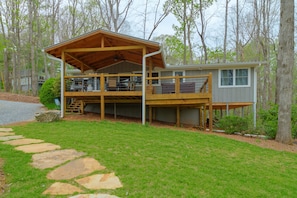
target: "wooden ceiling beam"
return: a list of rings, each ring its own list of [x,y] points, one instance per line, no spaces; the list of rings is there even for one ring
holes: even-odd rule
[[[141,48],[141,50],[146,46],[141,46],[135,45],[137,46],[127,46],[111,47],[94,48],[82,48],[66,49],[65,51],[66,53],[77,52],[98,52],[102,51],[100,52],[107,51],[113,51],[130,50],[140,50]]]
[[[84,63],[84,62],[73,56],[68,53],[65,53],[65,54],[76,61],[77,61],[83,65],[84,66],[85,66],[90,69],[94,69],[92,67]]]

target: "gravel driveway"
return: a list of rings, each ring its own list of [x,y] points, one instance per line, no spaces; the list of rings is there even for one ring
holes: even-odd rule
[[[41,112],[40,111],[43,106],[42,104],[30,103],[18,102],[14,102],[2,100],[0,100],[0,125],[4,125],[18,122],[34,120],[35,118],[35,113]]]

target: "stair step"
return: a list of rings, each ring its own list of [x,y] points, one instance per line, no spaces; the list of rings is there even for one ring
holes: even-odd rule
[[[74,101],[71,103],[71,104],[67,106],[66,111],[66,112],[71,113],[81,113],[81,107],[83,103],[80,102],[82,101],[76,101],[78,100]]]

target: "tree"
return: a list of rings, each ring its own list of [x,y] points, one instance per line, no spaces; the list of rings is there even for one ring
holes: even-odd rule
[[[163,49],[162,47],[164,57],[167,64],[170,65],[179,65],[183,64],[184,49],[185,47],[183,44],[182,40],[175,36],[169,35],[161,35],[159,36],[154,38],[154,42],[155,41],[162,43]]]
[[[228,12],[229,4],[231,0],[226,0],[225,7],[225,21],[224,36],[224,47],[223,45],[224,57],[223,61],[224,63],[226,62],[227,50],[227,39],[228,35],[227,37],[228,29]]]
[[[150,40],[151,39],[154,32],[160,24],[168,15],[170,11],[170,5],[167,3],[166,2],[163,6],[163,10],[160,14],[159,9],[161,6],[161,0],[157,0],[157,2],[153,2],[148,0],[146,0],[145,3],[144,7],[143,20],[144,21],[140,23],[143,25],[143,38],[146,39]],[[153,18],[153,23],[152,28],[149,28],[148,24],[149,20],[149,15],[151,15],[151,13],[154,17]],[[147,34],[148,32],[148,36],[146,36]]]
[[[280,9],[280,25],[278,55],[277,78],[277,94],[278,114],[278,126],[276,138],[276,141],[286,144],[292,144],[291,125],[291,118],[292,96],[292,86],[294,58],[294,4],[294,0],[281,0]]]
[[[175,26],[176,36],[180,36],[183,38],[184,48],[183,64],[193,63],[194,59],[194,49],[193,51],[194,46],[193,41],[195,28],[202,44],[205,59],[204,62],[206,62],[207,58],[207,48],[205,40],[206,28],[207,25],[204,14],[205,9],[212,5],[213,0],[167,0],[166,4],[167,3],[171,4],[172,8],[171,7],[171,12],[173,13],[180,25],[181,26]],[[186,58],[189,57],[189,59]]]
[[[121,0],[107,0],[101,1],[103,0],[96,0],[100,10],[100,16],[102,19],[104,28],[110,31],[119,32],[120,32],[124,25],[126,21],[127,16],[129,12],[129,10],[132,4],[133,0],[127,0],[125,4],[124,3],[123,5]]]

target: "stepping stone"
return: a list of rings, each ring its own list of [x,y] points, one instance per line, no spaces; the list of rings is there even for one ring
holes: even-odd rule
[[[58,145],[53,144],[49,143],[42,143],[38,144],[34,144],[21,146],[19,146],[14,149],[22,151],[26,153],[39,153],[52,150],[60,149],[61,147]]]
[[[5,136],[15,135],[15,133],[11,132],[0,132],[0,137]]]
[[[64,150],[56,150],[43,153],[35,154],[32,157],[32,161],[33,161],[31,165],[36,168],[42,169],[51,168],[66,162],[82,156],[86,154],[82,152],[77,152],[76,150],[72,149],[66,149]]]
[[[7,141],[11,140],[25,138],[21,135],[18,135],[14,136],[6,136],[0,137],[0,141]]]
[[[11,128],[0,128],[0,132],[12,132],[14,130]]]
[[[80,193],[84,191],[79,188],[70,184],[58,182],[57,182],[53,184],[49,187],[49,188],[42,193],[42,194],[57,195],[71,195],[75,193]]]
[[[120,198],[117,196],[106,194],[80,194],[78,195],[77,195],[69,197],[70,198]]]
[[[100,163],[94,159],[92,158],[81,158],[83,159],[78,159],[70,162],[60,167],[59,167],[52,171],[47,174],[47,178],[49,179],[58,180],[66,180],[74,178],[78,176],[92,173],[92,172],[105,169],[105,167],[100,165]]]
[[[25,138],[23,139],[19,139],[7,141],[2,144],[8,144],[13,146],[24,145],[38,143],[44,142],[44,140],[34,139]]]
[[[111,174],[98,174],[75,180],[78,183],[88,189],[94,190],[107,189],[114,189],[123,187],[119,179],[114,173],[109,173]]]

